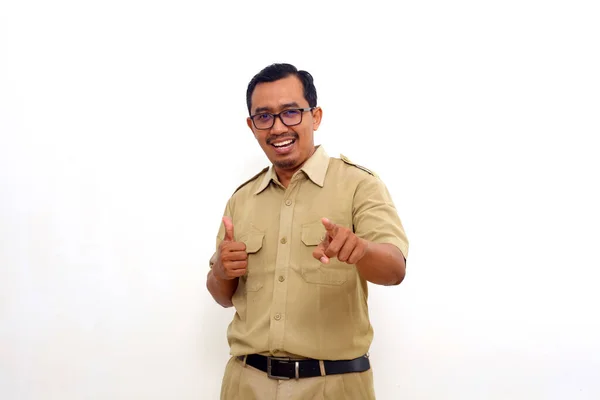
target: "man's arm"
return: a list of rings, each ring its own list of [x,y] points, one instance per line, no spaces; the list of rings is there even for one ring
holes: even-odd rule
[[[226,308],[233,306],[232,299],[233,295],[237,289],[239,278],[234,279],[230,280],[225,280],[217,278],[212,270],[208,272],[207,281],[207,288],[210,293],[217,303]]]
[[[330,257],[337,257],[339,261],[355,265],[361,277],[373,283],[383,285],[397,285],[403,281],[406,271],[406,259],[408,251],[408,241],[401,222],[391,197],[385,185],[378,177],[368,176],[358,184],[353,201],[353,228],[337,225],[325,218],[322,221],[327,233],[326,237],[313,253],[314,257],[327,264]]]
[[[373,283],[383,285],[397,285],[401,283],[405,277],[406,269],[405,258],[399,249],[392,244],[382,243],[367,242],[364,256],[356,263],[356,267],[361,277]]]

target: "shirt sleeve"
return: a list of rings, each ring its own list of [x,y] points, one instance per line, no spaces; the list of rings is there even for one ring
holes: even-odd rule
[[[225,230],[223,222],[221,220],[217,233],[215,247],[215,251],[211,257],[209,262],[210,269],[216,261],[218,248],[220,244],[223,240],[225,236]],[[232,217],[231,206],[231,198],[227,203],[224,211],[222,216]]]
[[[355,193],[353,205],[353,226],[355,234],[359,237],[372,242],[392,244],[399,248],[406,260],[408,253],[408,240],[396,208],[389,192],[385,184],[378,178],[374,176],[369,176],[361,181],[358,185]]]

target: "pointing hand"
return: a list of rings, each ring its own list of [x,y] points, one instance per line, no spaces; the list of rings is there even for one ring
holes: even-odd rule
[[[349,264],[356,264],[365,255],[368,245],[367,241],[355,235],[349,228],[335,224],[326,218],[322,218],[322,222],[326,230],[326,236],[313,252],[313,257],[325,264],[329,263],[330,258],[337,257],[339,261],[345,262]]]

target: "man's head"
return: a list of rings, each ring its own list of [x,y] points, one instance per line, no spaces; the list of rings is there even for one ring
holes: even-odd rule
[[[247,119],[247,123],[269,160],[280,170],[296,170],[314,153],[314,143],[313,132],[318,129],[321,121],[322,111],[317,105],[317,95],[312,76],[307,71],[299,71],[293,66],[289,64],[274,64],[265,68],[252,78],[248,86],[247,93],[247,106],[250,115]]]

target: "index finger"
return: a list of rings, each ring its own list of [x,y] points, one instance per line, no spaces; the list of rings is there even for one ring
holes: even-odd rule
[[[322,223],[327,231],[330,235],[334,236],[337,230],[337,225],[332,222],[327,218],[323,217],[325,218],[322,218]]]

